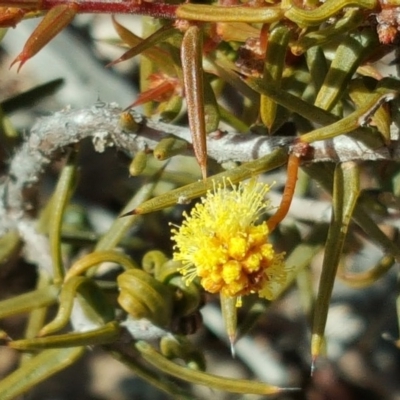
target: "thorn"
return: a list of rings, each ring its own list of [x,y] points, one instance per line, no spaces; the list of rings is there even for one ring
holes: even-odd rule
[[[21,62],[20,63],[17,69],[17,73],[18,73],[23,65],[24,65],[28,58],[24,58],[23,59],[22,54],[19,54],[11,63],[9,68],[10,70],[13,66],[15,64],[19,62]]]
[[[236,338],[235,336],[229,336],[230,346],[230,347],[232,358],[235,358],[236,356],[236,352],[235,348]]]
[[[313,356],[311,363],[311,365],[310,376],[313,377],[313,375],[316,369],[316,366],[317,356]]]
[[[127,112],[128,111],[132,108],[136,106],[137,106],[137,100],[135,101],[129,105],[124,109],[123,108],[123,112]]]
[[[138,210],[137,209],[133,209],[133,210],[127,212],[119,216],[119,218],[121,218],[134,215],[138,215],[140,213],[136,211]]]
[[[113,61],[112,61],[104,66],[107,68],[109,68],[125,60],[121,58],[123,57],[121,57],[117,59]]]
[[[280,388],[279,393],[288,392],[300,391],[304,390],[300,387],[290,387],[288,388]]]

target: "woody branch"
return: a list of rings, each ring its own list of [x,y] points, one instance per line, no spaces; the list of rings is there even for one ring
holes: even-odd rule
[[[29,132],[24,143],[11,159],[8,175],[0,186],[0,234],[15,226],[15,220],[21,218],[25,213],[27,205],[23,196],[24,191],[37,183],[46,166],[53,160],[58,159],[65,148],[91,136],[96,151],[102,152],[108,147],[113,147],[132,156],[138,151],[145,149],[151,152],[163,137],[173,135],[189,143],[185,155],[193,155],[189,128],[176,126],[152,119],[147,119],[136,113],[132,113],[139,126],[137,132],[125,132],[120,123],[121,108],[114,104],[99,103],[87,108],[74,110],[68,108],[50,116],[39,119]],[[251,134],[216,132],[207,137],[208,156],[219,163],[230,162],[244,162],[251,161],[268,154],[278,147],[285,147],[289,150],[296,137],[268,137]],[[331,140],[312,143],[312,149],[304,162],[330,162],[385,160],[400,161],[400,146],[398,141],[391,142],[391,147],[383,147],[372,150],[362,143],[343,135]]]

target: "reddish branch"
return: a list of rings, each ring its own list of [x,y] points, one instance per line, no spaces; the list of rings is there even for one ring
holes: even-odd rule
[[[119,14],[129,14],[148,15],[155,18],[176,19],[176,10],[179,5],[175,5],[160,3],[155,3],[136,1],[83,1],[57,0],[41,0],[37,1],[26,0],[0,0],[0,7],[8,7],[40,10],[44,11],[63,4],[67,5],[72,4],[76,4],[80,13],[96,13]]]

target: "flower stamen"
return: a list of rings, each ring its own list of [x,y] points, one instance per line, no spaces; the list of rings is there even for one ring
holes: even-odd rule
[[[286,282],[288,270],[284,263],[284,253],[277,254],[272,245],[268,241],[270,231],[266,222],[259,222],[261,217],[271,207],[269,201],[265,199],[265,195],[271,189],[268,185],[258,182],[255,178],[246,183],[242,182],[235,186],[228,180],[224,180],[222,184],[214,184],[213,190],[208,192],[194,207],[189,215],[184,213],[184,220],[181,226],[172,229],[172,238],[175,242],[173,259],[183,263],[180,271],[187,281],[190,282],[198,276],[201,284],[209,293],[220,293],[226,297],[239,297],[253,293],[268,299],[274,299]]]

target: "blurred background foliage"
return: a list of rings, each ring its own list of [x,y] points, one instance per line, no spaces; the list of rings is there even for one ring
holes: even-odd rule
[[[146,399],[183,398],[258,399],[267,394],[286,399],[396,399],[400,397],[398,343],[398,287],[397,278],[399,194],[398,141],[398,33],[400,6],[397,1],[264,1],[204,3],[85,3],[18,2],[0,1],[1,46],[0,151],[1,184],[0,293],[1,362],[0,399],[16,398],[26,392],[29,399]],[[183,211],[189,211],[194,204],[177,204],[168,197],[172,190],[188,185],[175,196],[200,197],[207,190],[200,177],[222,174],[237,181],[260,173],[260,180],[274,184],[270,199],[278,207],[288,178],[285,166],[292,145],[299,141],[311,145],[324,139],[331,159],[313,160],[309,153],[302,164],[288,217],[273,231],[273,246],[287,254],[287,264],[293,267],[293,277],[280,297],[272,303],[249,295],[238,310],[236,357],[231,356],[224,321],[229,326],[234,316],[221,313],[218,298],[203,292],[196,281],[187,287],[172,260],[171,223],[181,225]],[[186,141],[168,137],[133,154],[127,149],[99,148],[94,137],[77,142],[74,138],[58,146],[27,186],[19,187],[20,207],[8,201],[14,182],[15,159],[24,145],[29,154],[30,130],[38,117],[62,118],[53,113],[67,106],[84,109],[108,107],[111,101],[173,126],[190,127],[193,147]],[[272,140],[280,137],[282,161],[260,160],[238,144],[228,163],[205,157],[205,136],[214,137],[227,131]],[[384,148],[389,156],[382,160],[349,155],[349,162],[339,163],[335,153],[344,150],[344,137],[352,137],[373,153]],[[140,128],[127,112],[118,120],[123,133],[140,135]],[[143,215],[119,216],[140,206],[149,198],[156,198]],[[27,61],[18,74],[9,64]],[[30,18],[44,13],[41,24]],[[240,161],[243,154],[251,160],[250,165]],[[278,388],[301,388],[297,392]]]

